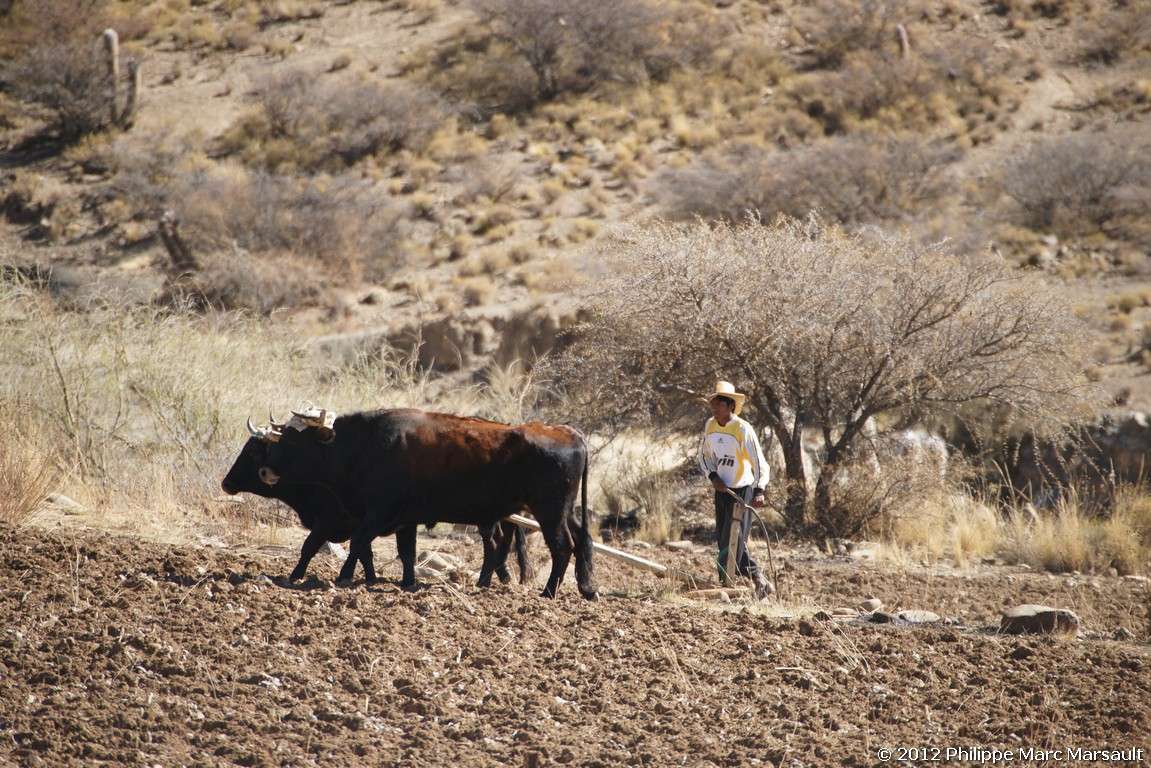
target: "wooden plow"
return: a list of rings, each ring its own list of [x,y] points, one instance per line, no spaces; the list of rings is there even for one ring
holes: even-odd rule
[[[632,565],[687,584],[694,589],[686,595],[699,598],[718,597],[721,592],[730,597],[745,594],[748,590],[743,587],[723,587],[710,580],[697,577],[683,571],[648,560],[593,541],[593,547],[596,552]],[[540,531],[540,526],[536,521],[518,514],[513,514],[504,519],[533,531]]]

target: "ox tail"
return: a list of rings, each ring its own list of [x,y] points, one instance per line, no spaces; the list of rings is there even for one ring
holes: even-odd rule
[[[576,573],[578,587],[583,597],[595,600],[598,596],[598,590],[595,584],[593,555],[594,544],[590,531],[590,515],[588,503],[588,484],[590,461],[590,453],[586,439],[582,434],[578,432],[584,451],[584,458],[581,485],[581,499],[582,513],[580,539],[576,548]]]

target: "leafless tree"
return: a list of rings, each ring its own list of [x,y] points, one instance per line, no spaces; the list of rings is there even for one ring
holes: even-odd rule
[[[528,64],[536,79],[537,98],[547,101],[578,82],[584,86],[612,79],[630,81],[642,80],[645,76],[646,59],[660,49],[659,26],[670,18],[658,5],[639,0],[468,0],[482,26]]]
[[[580,392],[599,414],[653,415],[667,423],[670,411],[685,408],[668,393],[703,392],[718,378],[734,381],[748,392],[753,418],[771,429],[783,447],[788,488],[784,519],[797,532],[828,518],[832,487],[869,419],[884,414],[957,412],[975,402],[1006,404],[1039,428],[1054,429],[1090,409],[1095,394],[1084,379],[1083,330],[1058,291],[1028,273],[1009,271],[995,259],[955,257],[938,245],[922,245],[903,235],[875,232],[849,234],[814,217],[803,220],[782,218],[768,227],[750,219],[740,224],[675,224],[660,220],[614,240],[614,269],[605,275],[590,302],[593,318],[565,354],[551,363],[553,379],[568,383],[578,404]],[[805,428],[822,432],[825,460],[808,510],[802,453]]]

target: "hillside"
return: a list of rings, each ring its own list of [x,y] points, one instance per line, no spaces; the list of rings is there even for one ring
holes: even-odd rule
[[[163,288],[170,258],[158,234],[158,213],[173,210],[218,302],[265,312],[284,308],[308,335],[355,334],[342,346],[421,337],[424,363],[473,369],[494,356],[501,365],[544,349],[575,316],[574,290],[596,271],[595,245],[619,227],[655,215],[676,215],[685,192],[704,187],[705,176],[674,176],[693,164],[718,162],[725,147],[741,144],[796,156],[833,123],[811,116],[834,110],[836,95],[807,93],[828,84],[857,87],[850,72],[819,61],[858,45],[834,40],[852,30],[882,35],[857,47],[891,54],[894,28],[911,30],[910,50],[939,59],[939,49],[966,47],[983,59],[983,85],[958,82],[974,92],[933,115],[913,116],[916,90],[891,102],[910,114],[864,118],[841,105],[847,135],[880,131],[952,144],[948,193],[873,223],[912,227],[978,252],[990,244],[1021,264],[1037,264],[1063,282],[1099,331],[1098,371],[1110,389],[1133,409],[1151,409],[1141,352],[1148,304],[1147,240],[1109,240],[1105,231],[1070,238],[1020,227],[995,214],[1005,206],[1003,171],[1038,140],[1068,134],[1145,135],[1150,112],[1146,81],[1137,76],[1148,42],[1132,29],[1130,46],[1105,63],[1083,52],[1089,40],[1101,39],[1123,5],[1055,10],[1037,3],[914,5],[899,16],[879,1],[836,23],[833,3],[763,5],[749,1],[675,5],[677,32],[695,7],[704,33],[676,50],[682,69],[652,85],[646,102],[634,86],[605,77],[599,84],[505,113],[483,103],[484,92],[467,79],[495,71],[492,60],[465,59],[475,19],[468,3],[359,1],[300,3],[254,17],[242,4],[198,3],[165,22],[145,3],[123,56],[140,61],[143,85],[132,129],[58,151],[31,140],[40,124],[11,110],[2,163],[9,191],[0,230],[0,259],[51,279],[58,294],[76,302],[97,294],[153,301]],[[301,146],[274,149],[251,120],[278,77],[301,72],[323,94],[401,81],[439,89],[455,101],[436,135],[345,169],[323,164],[305,167]],[[204,232],[220,203],[257,212],[264,206],[310,206],[315,216],[290,236],[259,235],[234,222],[219,232]],[[278,187],[232,189],[219,178],[238,174],[237,165],[308,176],[336,197],[322,209]],[[764,78],[756,105],[746,103],[755,78]],[[842,80],[810,80],[822,67]],[[943,98],[926,86],[918,86],[929,100]]]

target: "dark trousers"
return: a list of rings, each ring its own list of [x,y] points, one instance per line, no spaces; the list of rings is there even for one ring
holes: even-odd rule
[[[739,525],[738,537],[736,545],[736,568],[738,574],[758,581],[761,575],[760,567],[751,556],[746,545],[751,526],[752,514],[746,507],[738,506],[732,496],[716,491],[715,496],[715,509],[718,552],[717,565],[721,583],[731,582],[731,575],[727,574],[726,567],[733,526]],[[730,489],[747,504],[751,503],[755,491],[752,486]]]

